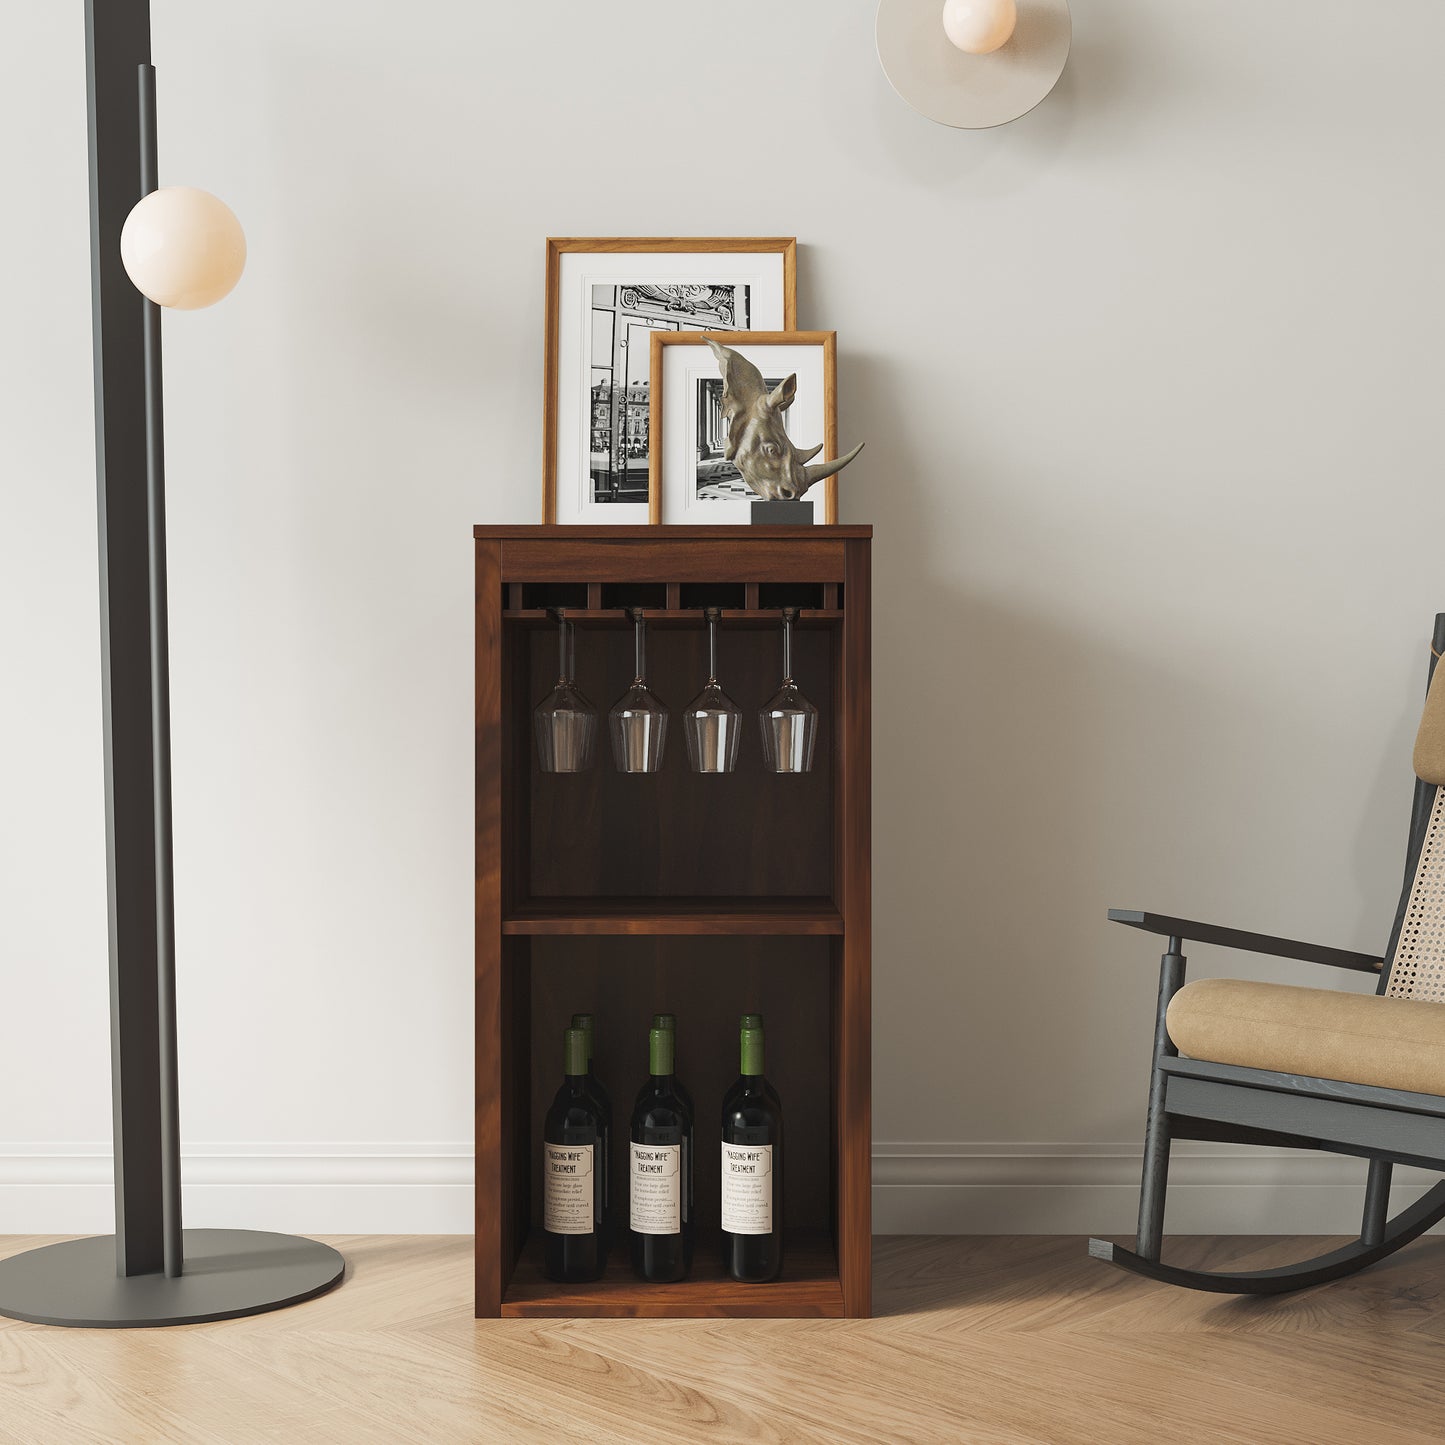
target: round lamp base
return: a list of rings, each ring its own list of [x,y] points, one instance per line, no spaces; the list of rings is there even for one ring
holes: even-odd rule
[[[340,1282],[346,1269],[343,1256],[330,1246],[296,1236],[252,1230],[188,1229],[183,1232],[185,1265],[182,1277],[171,1279],[160,1273],[126,1277],[116,1275],[115,1236],[92,1237],[45,1246],[0,1261],[0,1315],[39,1324],[99,1328],[155,1327],[227,1319],[278,1309],[320,1295]]]

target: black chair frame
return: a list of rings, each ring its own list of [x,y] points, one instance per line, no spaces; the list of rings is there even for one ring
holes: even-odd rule
[[[1445,1181],[1437,1182],[1418,1201],[1393,1218],[1387,1217],[1394,1164],[1421,1166],[1445,1172],[1445,1097],[1182,1058],[1169,1037],[1165,1012],[1186,978],[1185,942],[1201,943],[1380,975],[1376,992],[1385,993],[1438,789],[1417,778],[1404,885],[1387,952],[1383,957],[1316,945],[1139,911],[1110,909],[1109,920],[1168,939],[1161,961],[1135,1250],[1092,1238],[1090,1255],[1134,1273],[1183,1287],[1236,1294],[1270,1294],[1306,1288],[1345,1276],[1385,1258],[1445,1218]],[[1361,1157],[1369,1161],[1359,1236],[1351,1243],[1316,1257],[1274,1269],[1228,1272],[1180,1268],[1162,1262],[1163,1224],[1171,1144],[1176,1138],[1293,1147]],[[1445,649],[1445,613],[1436,617],[1430,672]]]

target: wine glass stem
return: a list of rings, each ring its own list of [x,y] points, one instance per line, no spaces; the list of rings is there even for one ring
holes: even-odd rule
[[[793,672],[791,658],[791,634],[794,615],[793,609],[783,609],[783,660],[784,686],[791,686],[793,682]]]
[[[568,624],[563,613],[559,610],[558,614],[559,630],[559,680],[565,683],[568,679],[569,671]]]
[[[716,609],[709,609],[707,616],[709,631],[709,685],[717,685],[716,648],[718,617]]]
[[[636,669],[635,684],[639,686],[645,686],[645,625],[642,610],[638,609],[634,612],[635,630],[635,661]]]

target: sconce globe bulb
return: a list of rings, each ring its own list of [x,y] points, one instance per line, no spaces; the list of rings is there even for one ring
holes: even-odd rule
[[[140,291],[159,306],[175,309],[198,309],[212,305],[228,294],[239,280],[246,262],[246,242],[240,223],[227,205],[215,196],[193,187],[163,187],[143,197],[132,209],[123,226],[120,241],[121,256],[127,274]]]
[[[943,8],[943,27],[950,42],[961,51],[975,55],[989,54],[1003,46],[1013,34],[1017,19],[1015,0],[945,0]]]

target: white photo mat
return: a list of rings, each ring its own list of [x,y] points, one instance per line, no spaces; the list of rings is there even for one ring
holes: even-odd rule
[[[555,520],[559,523],[646,525],[649,521],[648,500],[597,502],[593,495],[591,433],[593,287],[655,284],[746,285],[749,289],[748,330],[784,330],[784,255],[780,252],[603,252],[563,251],[558,259],[558,350],[555,421]],[[633,371],[648,376],[649,359],[645,354]],[[679,329],[693,329],[697,324],[682,318]],[[728,330],[745,329],[735,323]]]
[[[707,344],[677,344],[662,347],[661,520],[666,525],[749,525],[752,501],[761,499],[740,488],[736,500],[698,495],[699,381],[720,381],[720,368]],[[825,442],[827,418],[825,409],[826,353],[822,344],[765,344],[753,346],[731,342],[731,348],[756,365],[766,380],[779,380],[796,373],[798,394],[784,415],[788,439],[803,449]],[[826,499],[824,482],[808,491],[805,500],[812,503],[814,525],[825,525]]]

